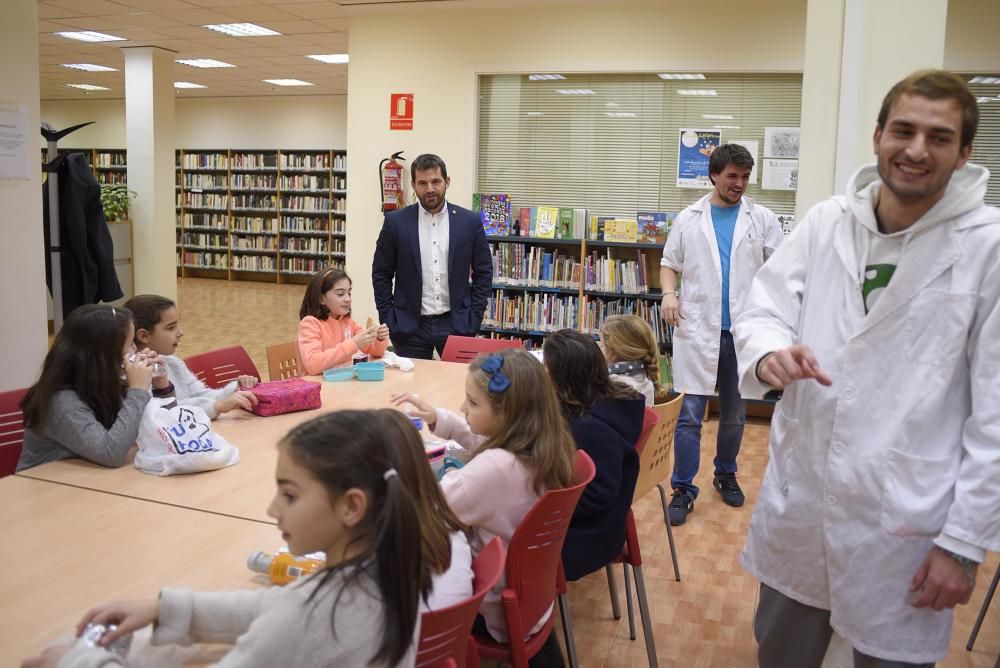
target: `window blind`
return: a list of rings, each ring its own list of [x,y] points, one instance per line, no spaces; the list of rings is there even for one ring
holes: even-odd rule
[[[973,142],[973,150],[970,157],[970,161],[985,167],[991,172],[987,190],[986,203],[995,206],[1000,206],[1000,73],[991,75],[960,75],[968,82],[976,76],[992,78],[997,80],[998,84],[988,84],[970,83],[969,87],[979,102],[980,119],[977,134]]]

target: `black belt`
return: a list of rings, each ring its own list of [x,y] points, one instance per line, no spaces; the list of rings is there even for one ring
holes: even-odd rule
[[[446,312],[441,314],[431,315],[421,315],[420,318],[423,319],[435,319],[450,318],[451,316],[450,310]]]

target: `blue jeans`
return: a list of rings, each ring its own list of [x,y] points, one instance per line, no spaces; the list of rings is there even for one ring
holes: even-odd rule
[[[737,456],[739,452],[746,418],[746,402],[739,396],[737,359],[732,334],[728,331],[721,331],[720,350],[717,377],[717,385],[719,394],[720,414],[714,463],[716,474],[733,474],[737,472]],[[673,490],[683,490],[695,499],[700,489],[692,482],[698,472],[700,463],[700,446],[702,422],[710,396],[687,394],[684,399],[676,428],[674,450],[674,469],[671,480]]]

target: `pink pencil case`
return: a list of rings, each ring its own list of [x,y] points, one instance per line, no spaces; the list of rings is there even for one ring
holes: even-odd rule
[[[258,401],[257,405],[253,407],[253,413],[260,416],[272,416],[287,413],[321,408],[321,384],[296,378],[260,383],[249,390],[257,397]]]

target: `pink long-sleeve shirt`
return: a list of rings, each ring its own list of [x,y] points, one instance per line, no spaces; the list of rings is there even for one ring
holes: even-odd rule
[[[389,343],[388,339],[380,341],[376,340],[363,350],[359,349],[352,338],[365,329],[347,315],[340,318],[328,317],[325,321],[312,316],[307,316],[300,321],[298,328],[297,342],[299,357],[306,374],[317,375],[330,368],[349,365],[354,354],[361,352],[378,358],[383,355]]]

